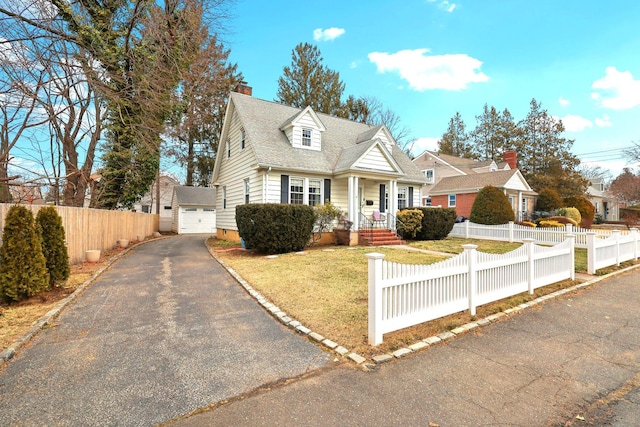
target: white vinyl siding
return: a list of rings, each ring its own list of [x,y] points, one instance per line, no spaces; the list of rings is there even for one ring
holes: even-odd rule
[[[387,160],[381,151],[379,147],[375,147],[365,155],[355,166],[355,167],[363,169],[367,169],[379,171],[387,171],[392,172],[396,170],[392,166]]]
[[[216,202],[218,207],[216,221],[218,229],[237,230],[235,219],[235,206],[245,203],[245,183],[247,179],[250,191],[249,200],[254,202],[261,201],[262,180],[258,176],[253,166],[256,160],[250,144],[246,144],[244,150],[240,149],[243,128],[234,111],[229,111],[232,115],[227,136],[228,140],[235,141],[236,151],[232,150],[230,159],[226,157],[226,146],[224,156],[221,160],[219,174],[216,181],[220,185]],[[226,196],[227,206],[223,209],[223,187],[226,187]]]
[[[287,132],[287,136],[290,138],[293,147],[321,151],[321,132],[317,127],[314,120],[308,113],[296,120],[296,125],[292,129],[291,133]],[[311,134],[310,145],[303,145],[303,129],[312,130]]]

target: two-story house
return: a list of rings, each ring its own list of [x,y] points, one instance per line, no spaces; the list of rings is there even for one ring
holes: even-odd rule
[[[421,196],[421,205],[426,206],[437,206],[455,208],[459,216],[469,217],[473,203],[478,193],[483,187],[490,185],[500,189],[506,194],[510,201],[517,220],[523,220],[529,218],[535,207],[535,199],[537,195],[531,188],[517,168],[517,153],[512,150],[503,153],[503,162],[497,162],[492,160],[480,161],[453,156],[427,150],[412,161],[418,167],[427,179],[427,185],[423,188]]]
[[[251,87],[240,85],[230,95],[211,183],[217,188],[217,234],[220,239],[239,240],[235,218],[235,206],[246,203],[289,203],[316,206],[329,201],[341,209],[352,224],[352,231],[356,232],[377,211],[383,213],[389,228],[395,228],[395,213],[400,208],[420,205],[420,191],[426,178],[411,160],[396,144],[386,126],[373,126],[316,112],[309,107],[301,109],[251,97]]]

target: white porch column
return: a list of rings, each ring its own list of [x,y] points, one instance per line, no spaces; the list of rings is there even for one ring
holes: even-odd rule
[[[348,176],[348,217],[352,224],[352,230],[355,231],[359,229],[359,218],[358,211],[359,213],[358,188],[358,176]]]
[[[522,208],[523,206],[523,198],[522,191],[519,191],[518,194],[518,211],[517,209],[518,215],[517,213],[516,220],[519,221],[523,221],[524,219],[523,215],[524,215]]]
[[[393,215],[393,218],[395,218],[397,214],[398,206],[398,192],[397,181],[391,180],[389,183],[389,214]],[[388,225],[391,229],[395,229],[396,227],[395,221],[391,221]]]

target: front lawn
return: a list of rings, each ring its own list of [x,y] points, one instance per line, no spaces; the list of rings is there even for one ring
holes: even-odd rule
[[[411,264],[432,264],[448,257],[400,249],[372,247],[321,247],[310,249],[301,254],[290,253],[271,258],[255,254],[251,251],[233,250],[217,246],[219,242],[213,239],[208,242],[221,259],[237,272],[257,290],[286,313],[314,331],[362,355],[373,355],[397,349],[472,321],[472,317],[465,312],[456,314],[384,335],[384,344],[374,348],[368,346],[367,325],[367,259],[364,255],[369,252],[380,252],[386,255],[386,260]],[[496,253],[508,252],[521,245],[486,241],[469,241],[462,239],[447,239],[443,241],[412,243],[412,246],[434,251],[456,253],[462,250],[461,245],[465,243],[479,244],[479,250]],[[570,280],[538,289],[532,297],[526,293],[477,308],[477,317],[482,318],[574,284]]]

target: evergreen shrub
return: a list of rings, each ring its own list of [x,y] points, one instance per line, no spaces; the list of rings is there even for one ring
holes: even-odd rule
[[[236,206],[236,222],[240,236],[244,241],[247,248],[253,249],[260,253],[269,254],[275,254],[299,251],[309,244],[312,238],[314,225],[316,221],[316,212],[312,206],[304,205],[278,204],[247,204]]]
[[[3,299],[10,301],[17,301],[34,295],[48,288],[49,282],[49,276],[47,271],[46,262],[42,249],[42,239],[35,226],[33,213],[24,206],[14,205],[9,210],[5,218],[5,224],[2,236],[2,245],[0,249],[0,293]]]
[[[419,209],[423,214],[421,230],[416,234],[415,239],[418,240],[441,240],[447,237],[453,228],[457,216],[454,208],[435,208],[422,207],[412,209]]]
[[[397,217],[399,221],[398,227],[401,232],[403,237],[411,239],[414,239],[418,233],[422,228],[422,226],[424,215],[422,211],[418,209],[412,208],[407,209],[403,209],[398,212]]]
[[[580,222],[580,226],[584,228],[590,228],[593,223],[595,219],[595,207],[587,198],[578,196],[572,196],[564,199],[564,205],[566,206],[575,207],[579,211],[582,218]]]
[[[556,190],[551,188],[544,188],[539,191],[536,203],[535,211],[552,212],[559,208],[563,206],[563,201]]]
[[[558,214],[565,217],[572,219],[575,223],[577,225],[579,225],[582,219],[580,213],[577,208],[571,207],[565,207],[567,208],[563,208],[559,209]]]
[[[50,205],[39,210],[36,216],[36,224],[42,236],[42,250],[46,261],[46,265],[50,280],[50,285],[66,281],[69,277],[70,273],[69,260],[67,248],[65,242],[66,238],[62,220],[55,208]]]
[[[470,221],[478,224],[493,225],[505,224],[515,220],[515,214],[507,196],[502,191],[495,187],[488,185],[481,189],[476,197],[471,210]]]

